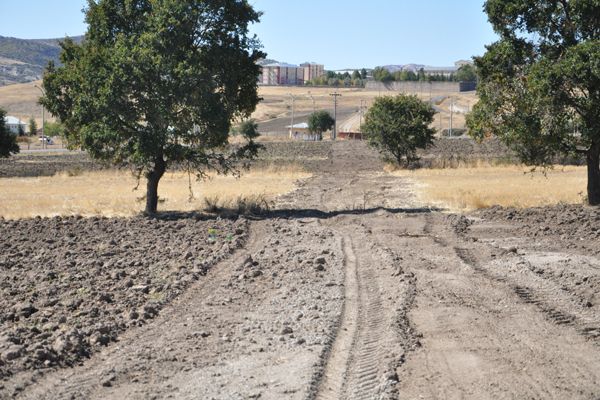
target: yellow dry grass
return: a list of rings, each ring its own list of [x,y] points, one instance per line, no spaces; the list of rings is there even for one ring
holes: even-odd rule
[[[28,123],[30,117],[34,117],[38,126],[41,127],[42,117],[42,108],[37,102],[41,95],[39,90],[34,85],[41,86],[41,80],[27,83],[9,85],[0,87],[0,107],[7,111],[7,114],[17,117]],[[46,114],[47,120],[53,120],[52,116]]]
[[[454,211],[473,210],[497,205],[521,208],[556,204],[561,203],[581,203],[585,194],[587,177],[585,167],[564,166],[557,166],[545,175],[538,171],[531,174],[529,167],[519,166],[484,167],[447,169],[426,169],[411,171],[395,171],[390,173],[399,176],[406,176],[413,179],[419,200],[424,203],[431,204]]]
[[[88,216],[101,215],[109,217],[135,215],[144,209],[145,182],[141,180],[139,189],[134,191],[136,180],[131,173],[123,171],[96,171],[73,176],[63,173],[50,177],[20,178],[0,178],[0,216],[9,219],[24,218],[38,216],[77,215]],[[285,168],[267,168],[245,172],[240,179],[230,176],[212,176],[208,181],[198,181],[192,176],[191,181],[194,198],[190,199],[188,175],[182,172],[168,173],[164,176],[159,185],[159,194],[160,198],[159,211],[202,211],[206,205],[205,199],[218,200],[220,204],[230,204],[240,197],[249,198],[256,196],[272,200],[279,195],[292,191],[298,179],[306,178],[311,175],[291,165]]]

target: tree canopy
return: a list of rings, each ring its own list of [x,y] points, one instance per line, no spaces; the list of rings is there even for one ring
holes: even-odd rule
[[[248,118],[258,102],[257,80],[260,70],[256,62],[265,56],[256,37],[249,35],[248,27],[259,20],[260,14],[245,0],[133,0],[129,1],[107,0],[89,0],[86,12],[88,30],[82,43],[78,45],[69,39],[62,42],[61,67],[50,63],[44,76],[43,84],[46,94],[42,99],[44,106],[64,124],[69,145],[84,147],[92,157],[131,165],[147,179],[145,212],[156,213],[158,199],[157,184],[169,166],[176,163],[202,176],[210,169],[225,173],[234,170],[236,158],[253,155],[257,149],[250,137],[248,144],[234,151],[226,148],[232,120]]]
[[[575,1],[533,2],[521,0],[488,0],[483,6],[500,40],[488,46],[486,54],[475,59],[480,79],[478,87],[479,101],[466,120],[473,136],[480,138],[490,135],[497,136],[515,150],[523,161],[530,165],[550,165],[560,156],[578,154],[585,156],[588,170],[588,203],[600,205],[600,4],[596,1]]]
[[[430,128],[435,112],[431,105],[421,100],[415,95],[402,94],[397,96],[387,96],[377,98],[369,109],[365,117],[365,121],[361,128],[370,144],[386,156],[391,158],[400,165],[408,166],[412,162],[418,160],[416,153],[417,149],[424,148],[432,144],[435,130]]]
[[[19,146],[16,139],[16,135],[11,132],[6,125],[5,121],[6,113],[3,109],[0,108],[0,158],[8,158],[11,154],[15,154],[19,152]]]
[[[476,68],[472,65],[467,64],[462,66],[457,70],[457,71],[454,77],[458,81],[473,82],[477,80],[477,75]]]
[[[322,139],[322,134],[327,131],[333,128],[335,122],[334,118],[330,114],[330,113],[324,110],[320,110],[313,113],[309,116],[308,123],[308,128],[310,132],[315,134],[319,136],[319,139]]]

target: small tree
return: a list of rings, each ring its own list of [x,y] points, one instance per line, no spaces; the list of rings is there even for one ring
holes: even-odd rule
[[[65,125],[69,147],[84,147],[93,158],[131,165],[139,175],[146,178],[146,214],[153,214],[157,211],[159,181],[171,164],[183,165],[202,178],[209,169],[224,173],[236,171],[236,160],[256,154],[257,148],[250,137],[246,146],[233,150],[227,148],[232,119],[249,117],[258,103],[257,80],[260,70],[257,61],[265,56],[256,37],[249,34],[249,25],[259,20],[260,14],[245,0],[159,0],[88,0],[86,15],[88,30],[82,43],[78,44],[68,39],[61,43],[61,67],[50,63],[44,75],[43,85],[46,95],[40,102]]]
[[[365,116],[365,123],[360,127],[371,145],[385,155],[390,157],[400,165],[408,166],[412,162],[418,160],[416,153],[417,149],[426,147],[432,144],[435,130],[430,128],[435,112],[430,104],[422,101],[417,96],[401,94],[397,96],[387,96],[377,98]]]
[[[29,131],[29,135],[36,135],[37,131],[37,124],[34,118],[32,116],[29,120],[29,125],[28,123]]]
[[[24,136],[25,134],[25,132],[22,124],[20,122],[18,125],[18,136]]]
[[[394,81],[394,77],[386,68],[380,67],[376,67],[373,72],[373,79],[377,81],[380,81],[385,83],[387,82]]]
[[[323,133],[333,128],[335,121],[328,111],[321,110],[313,113],[309,116],[308,123],[308,128],[311,133],[317,135],[318,140],[322,140]]]
[[[66,133],[65,134],[65,129],[63,125],[59,122],[45,122],[44,129],[45,135],[51,137],[64,137]]]
[[[17,142],[16,137],[7,127],[5,121],[6,112],[0,108],[0,158],[8,158],[11,154],[15,154],[19,152],[19,146]]]
[[[261,135],[258,131],[258,125],[254,119],[248,119],[243,121],[234,129],[233,134],[236,135],[240,135],[246,138],[254,139]]]

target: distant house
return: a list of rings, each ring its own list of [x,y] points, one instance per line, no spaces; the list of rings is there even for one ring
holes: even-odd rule
[[[17,135],[19,134],[19,127],[23,128],[22,129],[22,132],[26,132],[27,124],[19,119],[19,118],[11,116],[7,116],[3,119],[5,120],[5,124],[9,131],[14,134]]]

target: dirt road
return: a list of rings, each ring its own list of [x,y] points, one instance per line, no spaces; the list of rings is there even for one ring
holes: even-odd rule
[[[126,331],[118,340],[77,367],[8,380],[3,386],[5,393],[21,398],[331,399],[600,399],[600,260],[595,256],[563,247],[553,241],[522,236],[515,223],[451,215],[419,205],[412,193],[413,181],[384,174],[377,156],[360,143],[334,143],[330,157],[320,165],[318,174],[302,184],[297,191],[280,199],[277,209],[261,220],[251,221],[248,245],[215,267],[147,325]]]

